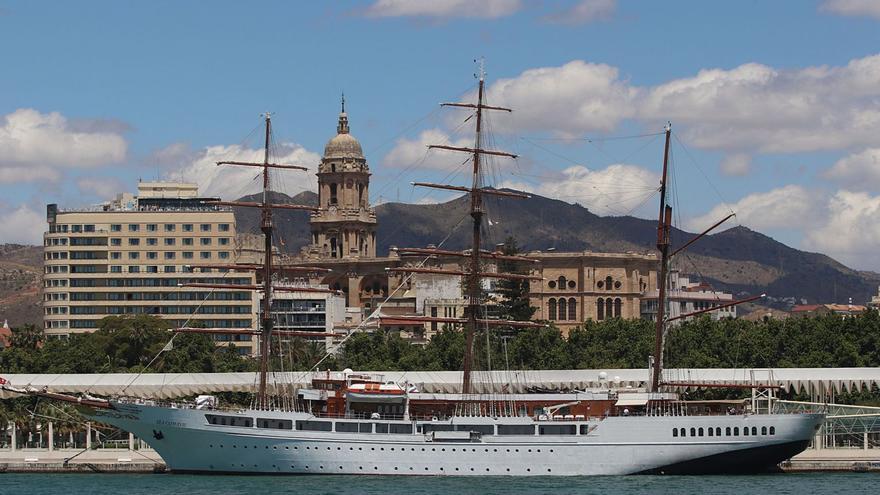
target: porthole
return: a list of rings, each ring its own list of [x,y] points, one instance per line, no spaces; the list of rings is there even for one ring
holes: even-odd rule
[[[394,470],[397,471],[398,469],[397,465],[396,467],[395,465]]]
[[[550,281],[549,280],[548,285],[551,289],[556,288],[556,281]]]
[[[573,289],[576,288],[576,282],[572,280],[568,281],[568,287],[569,289]]]
[[[604,287],[604,282],[602,281],[598,281],[596,285],[597,285],[598,289],[599,287],[600,289]]]
[[[615,281],[614,283],[614,287],[617,289],[620,289],[622,285],[620,281]]]

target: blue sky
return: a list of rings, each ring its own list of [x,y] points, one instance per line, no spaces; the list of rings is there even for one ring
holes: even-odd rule
[[[672,120],[677,139],[673,149],[680,224],[696,231],[733,209],[739,222],[802,249],[825,252],[856,268],[880,270],[880,46],[880,2],[865,0],[770,1],[510,0],[385,0],[345,3],[293,2],[0,2],[0,44],[5,47],[0,89],[0,241],[38,243],[45,202],[76,206],[107,200],[114,192],[133,189],[138,178],[170,177],[198,181],[208,193],[234,196],[253,191],[249,171],[221,172],[209,164],[216,159],[250,156],[258,141],[242,139],[258,124],[260,111],[273,110],[280,158],[314,166],[327,140],[334,135],[340,94],[344,89],[353,133],[361,140],[373,171],[372,200],[437,201],[448,197],[414,190],[407,184],[415,179],[464,181],[459,157],[425,152],[424,143],[439,141],[468,143],[472,138],[463,113],[438,110],[437,102],[468,97],[474,89],[475,57],[486,57],[489,101],[514,107],[514,115],[493,115],[489,122],[495,145],[521,154],[517,163],[494,162],[494,182],[581,204],[600,214],[652,215],[656,200],[641,206],[656,185],[663,142],[657,137],[611,140],[607,138],[660,132],[666,120]],[[314,186],[313,176],[286,176],[282,181],[290,193]]]

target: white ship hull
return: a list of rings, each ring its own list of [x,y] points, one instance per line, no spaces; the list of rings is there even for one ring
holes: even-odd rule
[[[329,420],[302,413],[258,411],[222,412],[114,402],[115,409],[85,411],[90,418],[132,432],[152,446],[174,472],[265,474],[324,474],[556,476],[599,475],[621,475],[643,473],[733,473],[766,471],[806,448],[825,416],[819,414],[791,414],[711,416],[630,416],[578,421],[534,421],[530,418],[454,418],[450,421]],[[439,428],[454,429],[456,425],[465,430],[482,430],[485,434],[463,432],[431,432]],[[534,434],[500,434],[530,425],[534,425]],[[384,426],[411,433],[387,433]]]

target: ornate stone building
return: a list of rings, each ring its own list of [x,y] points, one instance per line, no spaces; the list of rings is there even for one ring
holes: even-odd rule
[[[323,259],[359,259],[376,257],[376,215],[369,202],[369,168],[358,140],[350,134],[348,120],[343,101],[337,128],[337,135],[328,141],[317,173],[318,181],[319,210],[311,215],[312,247],[308,250],[311,256]]]
[[[332,273],[312,276],[311,283],[324,285],[345,293],[347,314],[359,310],[361,318],[372,313],[381,302],[383,315],[418,314],[448,316],[457,312],[463,300],[460,294],[451,294],[436,287],[460,287],[460,279],[454,276],[416,274],[408,279],[403,273],[389,272],[389,268],[420,263],[421,257],[406,256],[401,258],[395,251],[377,258],[376,216],[368,200],[370,172],[360,144],[350,133],[343,101],[336,134],[327,144],[318,171],[319,210],[311,215],[312,245],[305,249],[299,262],[333,269]],[[531,303],[537,310],[533,319],[553,321],[565,333],[587,320],[602,320],[613,317],[640,318],[640,300],[647,292],[656,290],[657,257],[650,255],[623,253],[563,252],[542,253],[525,253],[542,260],[534,272],[543,277],[543,281],[530,283]],[[435,257],[424,266],[458,269],[461,258]],[[402,321],[397,325],[391,324],[390,329],[412,333],[417,331],[416,325]],[[425,324],[423,335],[427,339],[437,329]]]
[[[640,302],[645,293],[656,290],[658,261],[656,256],[627,253],[561,252],[557,253],[530,253],[526,255],[542,260],[535,272],[543,277],[542,281],[530,282],[530,302],[536,309],[533,319],[553,321],[565,333],[588,320],[600,321],[615,317],[630,319],[640,317]]]

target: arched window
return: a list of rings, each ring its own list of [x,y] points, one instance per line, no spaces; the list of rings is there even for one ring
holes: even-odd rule
[[[335,183],[331,183],[330,186],[330,204],[335,206],[338,202],[337,191],[337,184]]]
[[[743,436],[748,436],[749,434],[749,429],[748,427],[744,427],[743,430]]]
[[[728,436],[732,435],[731,434],[731,429],[730,427],[726,427],[725,431],[725,435]]]
[[[557,316],[556,301],[556,299],[552,298],[548,300],[548,319],[551,320],[556,320]]]
[[[719,437],[722,435],[721,431],[721,427],[716,427],[716,436],[720,436]]]
[[[558,301],[558,316],[559,320],[566,320],[568,315],[567,312],[567,304],[565,298],[560,298]]]
[[[704,430],[701,426],[698,431],[698,435],[701,437],[704,436]]]
[[[681,437],[686,437],[686,429],[681,427],[680,432]]]
[[[613,313],[613,301],[610,297],[605,300],[605,313],[607,318],[611,318],[614,316]]]
[[[577,302],[575,298],[569,298],[568,303],[568,319],[573,321],[577,320]]]
[[[767,427],[765,426],[764,425],[761,429],[761,434],[763,435],[767,435]]]
[[[674,437],[678,437],[678,430],[677,428],[673,428],[672,432],[672,436]]]
[[[604,309],[604,299],[602,298],[598,298],[597,301],[597,320],[599,321],[604,320],[604,314],[605,316]]]
[[[733,436],[739,436],[739,427],[734,427],[733,432]]]
[[[564,276],[560,276],[557,281],[558,287],[561,290],[566,288],[566,279]]]
[[[614,301],[614,316],[617,317],[621,317],[622,302],[620,298],[616,298]]]
[[[696,437],[696,429],[693,427],[691,427],[690,430],[690,436],[692,437]]]
[[[713,428],[709,427],[707,431],[709,437],[714,436],[714,432]]]
[[[336,259],[337,255],[337,241],[336,237],[331,237],[330,239],[330,243],[331,257]]]
[[[757,427],[752,426],[754,427],[751,428],[751,432],[753,436],[757,436]]]
[[[605,289],[610,291],[611,289],[612,291],[613,281],[613,280],[611,276],[607,276],[605,280]]]
[[[775,435],[775,426],[771,426],[769,429],[769,434],[771,435]]]

